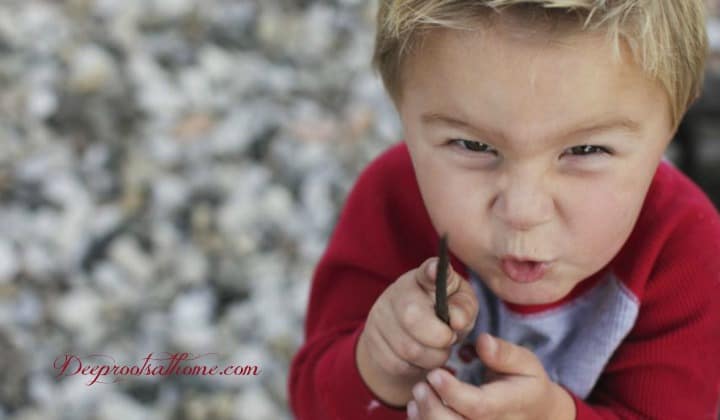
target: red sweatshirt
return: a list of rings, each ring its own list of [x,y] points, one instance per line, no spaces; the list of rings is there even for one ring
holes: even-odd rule
[[[501,302],[453,255],[452,266],[472,281],[478,292],[481,313],[470,341],[483,331],[534,349],[551,378],[570,391],[575,399],[578,419],[717,419],[720,399],[720,218],[717,211],[699,188],[665,161],[659,165],[634,230],[614,259],[602,271],[578,284],[566,298],[550,305],[522,306]],[[356,367],[355,346],[372,305],[389,284],[436,253],[438,238],[423,204],[407,149],[401,142],[376,159],[360,176],[345,205],[325,253],[315,271],[306,322],[306,341],[293,360],[289,384],[292,409],[298,419],[405,419],[405,411],[383,405],[365,385]],[[468,362],[464,378],[471,382],[478,363]]]

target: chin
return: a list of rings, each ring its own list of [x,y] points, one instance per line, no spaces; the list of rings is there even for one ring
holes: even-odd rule
[[[566,294],[540,294],[532,295],[526,294],[519,296],[517,294],[512,296],[502,297],[503,301],[518,305],[540,305],[551,304],[558,301],[563,298]]]
[[[495,287],[491,284],[487,285],[499,298],[506,302],[518,305],[540,305],[551,304],[564,298],[573,288],[565,288],[553,283],[558,280],[546,279],[530,284],[519,284],[503,277],[500,281],[499,287]]]

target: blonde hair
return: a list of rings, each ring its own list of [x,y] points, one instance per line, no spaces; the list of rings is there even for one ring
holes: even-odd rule
[[[699,95],[702,85],[708,45],[705,23],[705,6],[702,0],[379,0],[373,67],[379,72],[387,91],[397,105],[401,96],[402,66],[407,57],[421,44],[423,36],[433,29],[442,28],[469,30],[477,28],[479,20],[507,10],[524,23],[549,25],[553,30],[561,29],[565,32],[576,33],[583,31],[605,31],[618,53],[620,40],[624,40],[630,48],[634,59],[646,74],[660,83],[669,97],[673,126],[677,127],[686,110]]]

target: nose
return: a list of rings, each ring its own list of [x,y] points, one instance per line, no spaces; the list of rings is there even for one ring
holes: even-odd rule
[[[492,202],[492,213],[509,227],[515,230],[526,231],[538,226],[545,224],[552,219],[555,206],[553,198],[543,185],[542,175],[527,173],[525,175],[509,174],[499,183],[499,188]]]

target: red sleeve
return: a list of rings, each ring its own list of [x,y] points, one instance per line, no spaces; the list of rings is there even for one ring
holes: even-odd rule
[[[710,203],[693,186],[680,190],[671,200],[661,203],[663,207],[678,206],[678,202],[698,197],[697,203],[692,203],[681,213],[650,209],[657,217],[649,221],[643,235],[652,236],[663,230],[662,238],[655,236],[652,243],[644,242],[646,248],[656,248],[655,257],[652,261],[647,282],[638,294],[641,303],[637,323],[612,358],[586,402],[575,398],[578,420],[605,419],[718,419],[720,396],[720,217]],[[668,218],[672,219],[672,230],[665,229]],[[639,250],[634,255],[648,255]]]
[[[289,385],[290,402],[297,419],[339,418],[344,419],[405,419],[405,409],[391,408],[380,403],[366,386],[360,376],[355,363],[355,345],[371,307],[387,286],[402,274],[416,267],[436,252],[437,235],[431,225],[418,190],[408,153],[404,143],[392,148],[373,162],[360,176],[343,209],[324,255],[316,268],[314,275],[305,327],[305,342],[292,362]]]

